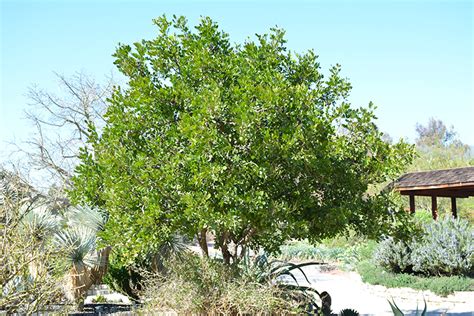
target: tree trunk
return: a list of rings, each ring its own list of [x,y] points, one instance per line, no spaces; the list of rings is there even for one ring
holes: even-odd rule
[[[199,244],[200,247],[202,251],[203,256],[208,257],[209,257],[208,247],[207,243],[207,239],[206,235],[207,233],[207,229],[205,228],[203,229],[202,229],[200,233],[198,233],[197,237]]]
[[[229,265],[230,265],[230,263],[232,256],[228,248],[228,246],[226,242],[223,242],[221,248],[222,253],[224,262],[224,264]]]

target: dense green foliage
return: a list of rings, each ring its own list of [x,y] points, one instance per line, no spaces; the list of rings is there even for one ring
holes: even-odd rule
[[[387,195],[366,195],[368,185],[382,182],[399,173],[412,157],[412,147],[402,142],[390,146],[374,123],[373,105],[366,108],[353,108],[347,101],[351,86],[340,74],[340,66],[331,67],[327,79],[323,76],[315,53],[293,54],[287,51],[283,31],[277,29],[239,45],[231,43],[227,34],[207,17],[192,31],[182,17],[170,21],[163,17],[155,20],[159,33],[155,39],[142,41],[133,45],[120,45],[114,56],[117,67],[129,79],[127,88],[117,88],[110,99],[106,117],[107,122],[102,134],[90,133],[94,154],[84,153],[75,178],[74,201],[103,206],[110,214],[102,238],[119,249],[124,249],[123,256],[130,261],[158,246],[162,238],[177,233],[190,237],[197,236],[205,253],[207,249],[205,238],[207,231],[213,234],[226,262],[238,261],[248,248],[262,247],[268,251],[277,251],[279,246],[288,238],[309,238],[312,242],[353,228],[372,236],[394,228],[393,219],[404,215],[391,205]]]
[[[393,238],[388,238],[380,243],[375,253],[374,258],[378,265],[392,272],[414,272],[420,274],[436,276],[441,275],[473,275],[474,271],[474,230],[466,220],[447,217],[440,220],[424,225],[422,235],[409,241],[400,241]]]
[[[474,281],[472,278],[460,276],[449,276],[427,277],[404,273],[395,273],[389,272],[375,265],[370,260],[366,260],[359,263],[357,270],[361,276],[363,281],[370,284],[381,285],[391,288],[407,287],[419,290],[429,290],[436,294],[443,296],[447,296],[455,291],[474,291]]]

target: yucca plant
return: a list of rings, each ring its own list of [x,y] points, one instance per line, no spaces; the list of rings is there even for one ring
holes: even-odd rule
[[[53,214],[48,210],[48,206],[44,202],[40,202],[36,205],[32,205],[30,210],[25,206],[21,208],[21,212],[25,214],[23,217],[21,224],[22,228],[26,230],[39,241],[46,243],[49,238],[56,233],[60,228],[61,217]]]
[[[41,208],[43,197],[14,174],[6,173],[0,169],[0,234],[3,238],[0,238],[0,308],[10,314],[31,314],[58,298],[59,291],[57,275],[59,271],[54,269],[54,262],[59,258],[60,254],[49,246],[50,235],[56,231],[58,219]]]
[[[112,247],[106,247],[97,251],[97,231],[103,227],[104,219],[101,215],[98,210],[87,208],[74,208],[66,211],[68,227],[56,233],[54,237],[54,244],[59,248],[64,249],[64,259],[68,272],[64,278],[64,287],[67,298],[75,302],[78,308],[81,309],[84,297],[90,287],[94,284],[99,282],[105,274],[107,270],[109,255]]]
[[[164,241],[159,245],[155,251],[150,251],[148,255],[147,261],[149,262],[151,270],[156,273],[161,272],[165,272],[165,261],[171,258],[180,260],[187,253],[189,249],[181,236],[177,235],[172,235]]]
[[[98,283],[106,272],[111,248],[107,247],[97,251],[97,232],[102,229],[105,222],[105,217],[99,210],[86,207],[73,207],[66,203],[63,207],[67,209],[58,209],[57,202],[36,191],[30,186],[17,177],[8,174],[0,170],[0,226],[4,237],[0,245],[3,253],[8,254],[1,257],[2,278],[2,294],[9,293],[13,296],[26,292],[24,289],[34,288],[34,284],[38,282],[45,283],[50,280],[55,284],[60,283],[55,279],[67,270],[64,279],[64,287],[66,296],[80,305],[83,297],[92,284]],[[18,249],[12,247],[21,243],[23,247],[23,253],[8,253]],[[16,255],[17,263],[7,257]],[[0,295],[0,303],[5,301]]]

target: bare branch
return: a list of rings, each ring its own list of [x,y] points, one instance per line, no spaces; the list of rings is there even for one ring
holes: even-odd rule
[[[52,182],[64,187],[70,187],[70,179],[78,162],[79,149],[84,148],[88,151],[93,151],[92,146],[88,142],[91,127],[95,129],[100,135],[101,129],[105,122],[103,115],[106,109],[106,101],[114,87],[112,79],[108,77],[103,87],[86,75],[80,72],[68,77],[55,72],[62,95],[58,96],[34,86],[28,91],[28,96],[31,101],[30,108],[25,114],[35,131],[32,136],[20,145],[16,145],[18,153],[22,153],[27,158],[26,162],[30,168],[50,175]]]

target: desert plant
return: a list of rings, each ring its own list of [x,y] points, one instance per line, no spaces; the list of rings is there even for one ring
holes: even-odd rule
[[[286,313],[294,310],[295,306],[290,306],[279,294],[282,290],[267,283],[251,282],[245,277],[240,277],[235,268],[224,265],[218,260],[203,258],[194,255],[188,254],[182,260],[172,259],[166,263],[167,267],[167,274],[149,273],[144,281],[144,290],[141,294],[144,299],[146,311],[167,312],[173,311],[179,314],[197,314],[201,313],[214,314],[235,314]]]
[[[144,300],[148,302],[148,309],[155,311],[174,311],[178,313],[196,313],[240,315],[247,314],[281,314],[296,313],[306,311],[315,313],[322,310],[330,312],[330,296],[326,292],[320,293],[313,288],[299,284],[294,272],[302,273],[305,280],[309,281],[301,268],[311,263],[307,263],[298,265],[279,261],[268,261],[265,256],[258,256],[254,259],[246,258],[237,265],[227,266],[221,260],[203,258],[193,255],[188,255],[181,261],[172,260],[167,274],[151,274],[145,281],[145,290],[142,294]],[[322,300],[324,309],[315,301]],[[294,281],[289,284],[288,280]]]
[[[403,316],[405,315],[397,305],[393,299],[392,298],[392,302],[388,301],[393,312],[394,316]],[[422,316],[426,315],[427,309],[426,301],[424,301],[424,307],[423,311],[419,311],[417,306],[414,316]]]
[[[54,243],[58,249],[62,249],[64,260],[69,271],[64,277],[64,288],[68,299],[76,303],[77,307],[81,309],[84,296],[92,285],[98,283],[106,273],[108,264],[108,259],[111,249],[110,245],[99,250],[96,250],[98,245],[97,231],[103,226],[104,218],[100,215],[99,211],[89,208],[74,208],[67,211],[70,215],[76,215],[67,218],[69,226],[57,232],[54,237]]]
[[[119,249],[112,252],[107,272],[102,281],[115,290],[126,294],[135,299],[140,298],[136,295],[142,288],[141,283],[143,279],[142,272],[148,273],[167,274],[167,269],[165,262],[172,260],[179,261],[189,253],[188,244],[182,236],[172,235],[164,239],[161,244],[155,247],[150,247],[150,251],[142,257],[137,257],[133,263],[124,259]]]
[[[331,300],[330,295],[326,292],[319,293],[315,288],[311,286],[311,283],[303,269],[304,267],[318,265],[321,263],[315,262],[309,262],[297,264],[280,260],[269,260],[267,255],[264,253],[254,257],[252,260],[247,254],[238,266],[239,273],[251,281],[263,284],[265,283],[276,286],[282,289],[282,295],[287,300],[296,304],[302,309],[308,312],[321,312],[325,315],[331,313]],[[302,275],[304,281],[308,284],[308,286],[299,284],[297,276]],[[318,304],[316,300],[321,300],[321,305]]]
[[[57,285],[59,272],[54,264],[60,257],[60,252],[47,246],[44,233],[52,226],[53,221],[41,212],[31,215],[35,202],[42,197],[16,175],[0,169],[0,294],[0,309],[12,314],[16,313],[31,314],[41,309],[58,298],[61,290]],[[39,227],[48,229],[38,229]]]

